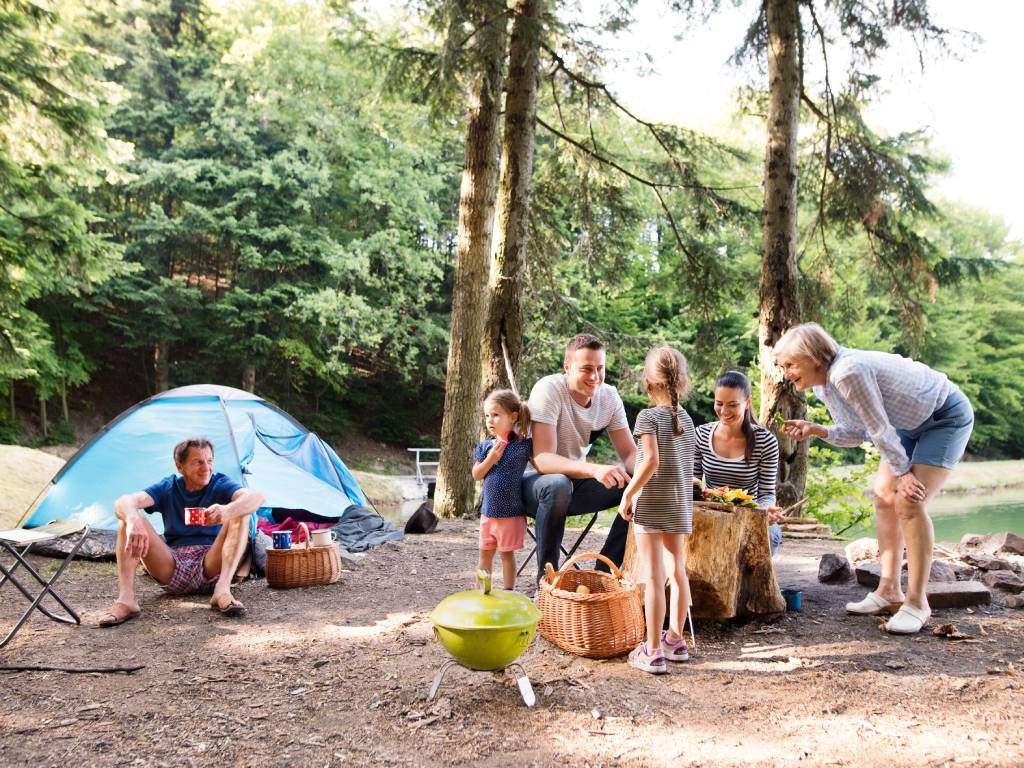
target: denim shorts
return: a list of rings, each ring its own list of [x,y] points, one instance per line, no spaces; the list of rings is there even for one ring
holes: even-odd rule
[[[919,426],[911,430],[897,430],[897,434],[912,464],[921,464],[952,469],[962,457],[973,429],[974,417],[972,406],[964,394],[956,389],[934,413]]]

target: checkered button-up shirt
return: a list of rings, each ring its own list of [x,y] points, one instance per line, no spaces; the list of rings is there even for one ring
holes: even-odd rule
[[[946,376],[919,362],[895,354],[841,348],[829,369],[826,384],[812,388],[818,398],[828,407],[836,425],[827,429],[827,442],[841,446],[855,446],[865,440],[872,441],[897,476],[910,472],[911,463],[897,434],[897,430],[912,430],[928,419],[957,388]]]

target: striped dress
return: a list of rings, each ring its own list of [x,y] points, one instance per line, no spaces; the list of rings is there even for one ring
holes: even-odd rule
[[[722,457],[713,450],[712,434],[721,422],[705,423],[696,429],[696,446],[693,476],[704,481],[707,488],[726,486],[747,491],[753,496],[759,506],[774,506],[776,502],[776,482],[778,469],[779,451],[777,440],[770,431],[758,425],[754,425],[754,445],[750,462],[746,461],[744,456],[733,458]]]
[[[692,533],[692,478],[690,470],[694,462],[694,427],[690,417],[682,408],[677,411],[682,434],[676,435],[673,429],[672,409],[668,406],[659,406],[641,411],[637,417],[634,433],[637,437],[646,434],[655,434],[659,456],[658,469],[645,485],[636,500],[634,510],[634,522],[645,530],[674,533]],[[637,461],[637,465],[644,459],[641,441]]]

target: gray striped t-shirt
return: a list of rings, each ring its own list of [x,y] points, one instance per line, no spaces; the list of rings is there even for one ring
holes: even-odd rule
[[[613,430],[629,428],[623,403],[615,387],[602,383],[597,389],[588,406],[581,406],[571,397],[566,374],[554,374],[542,378],[533,387],[528,402],[532,421],[555,426],[558,455],[576,461],[586,461],[591,442],[591,434],[603,429]]]
[[[675,533],[692,533],[693,474],[695,443],[695,430],[690,416],[681,407],[677,412],[682,434],[676,435],[673,428],[672,409],[668,406],[659,406],[639,412],[636,422],[634,435],[654,434],[656,438],[659,456],[658,469],[645,485],[635,503],[634,522],[647,530]],[[638,466],[644,457],[641,440],[637,462]]]

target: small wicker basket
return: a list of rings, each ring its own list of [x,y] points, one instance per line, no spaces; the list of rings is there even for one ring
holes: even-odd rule
[[[303,522],[298,524],[304,532],[304,542],[289,549],[267,548],[266,580],[271,588],[291,588],[331,584],[337,582],[341,575],[341,565],[338,544],[334,542],[327,546],[311,546],[309,529]]]
[[[543,614],[538,628],[542,636],[557,646],[571,653],[589,658],[609,658],[627,654],[643,640],[645,628],[640,593],[637,587],[623,582],[620,570],[604,556],[596,553],[583,553],[570,558],[557,573],[548,562],[538,593],[538,606]],[[577,561],[588,558],[600,559],[612,569],[610,574],[591,569],[576,570],[572,567]],[[590,594],[579,594],[574,591],[581,584],[589,588]]]

